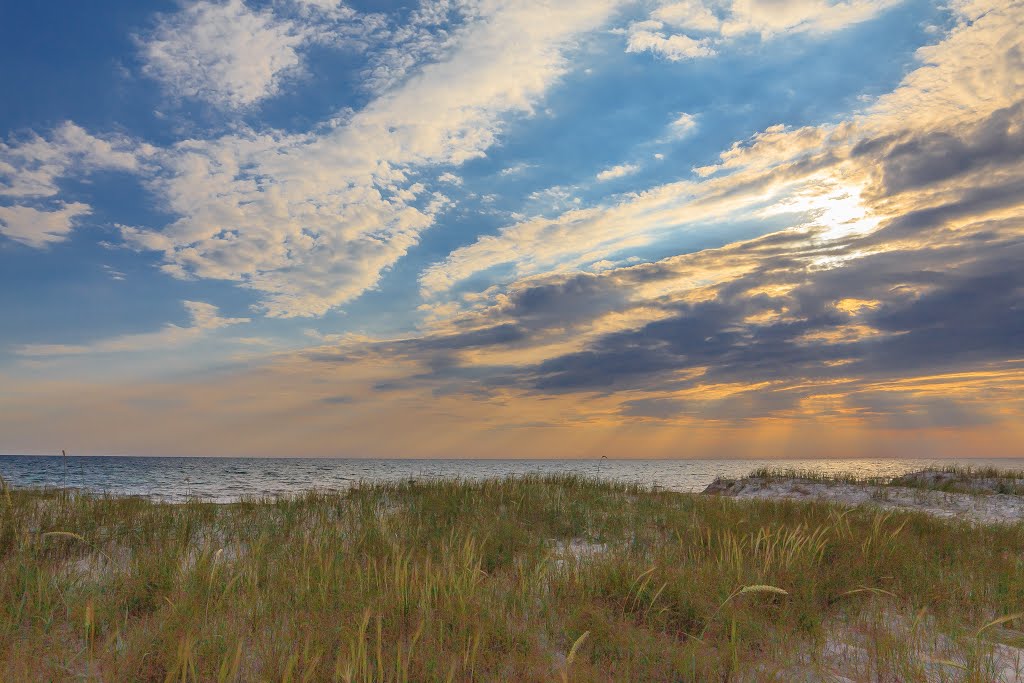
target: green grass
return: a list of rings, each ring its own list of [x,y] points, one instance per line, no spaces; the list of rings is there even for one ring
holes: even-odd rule
[[[1024,610],[1024,525],[976,527],[917,515],[839,508],[817,503],[741,501],[562,477],[363,485],[346,492],[218,505],[195,501],[178,505],[73,492],[6,489],[0,494],[0,680],[207,681],[637,681],[792,681],[799,673],[836,670],[836,648],[851,648],[843,674],[856,681],[941,680],[996,681],[997,641],[1015,642],[1017,618],[993,621]]]

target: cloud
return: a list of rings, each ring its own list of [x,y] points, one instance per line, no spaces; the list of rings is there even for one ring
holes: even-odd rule
[[[484,7],[458,35],[446,60],[423,66],[416,74],[331,129],[307,134],[243,131],[214,140],[187,140],[162,153],[164,172],[150,184],[179,218],[162,230],[125,227],[124,238],[136,247],[163,252],[166,272],[175,276],[234,280],[263,294],[262,304],[269,316],[319,316],[375,286],[381,274],[416,244],[444,202],[410,177],[420,167],[456,165],[481,156],[497,141],[509,114],[527,114],[567,68],[563,52],[582,33],[599,27],[610,15],[611,2],[579,2],[558,3],[530,2]]]
[[[521,174],[525,171],[535,167],[535,165],[530,163],[520,162],[501,170],[500,175],[504,177]]]
[[[696,116],[682,111],[672,122],[669,127],[671,137],[678,139],[686,137],[696,131],[698,125]]]
[[[0,234],[28,246],[39,248],[55,242],[63,241],[74,226],[74,219],[91,213],[91,207],[82,203],[65,203],[61,202],[56,209],[48,211],[17,205],[9,207],[0,206]]]
[[[682,2],[672,2],[659,7],[651,13],[651,19],[675,27],[710,33],[719,31],[723,22],[716,13],[710,7],[699,0],[686,0]]]
[[[596,180],[603,182],[621,178],[635,173],[640,169],[639,165],[633,164],[623,164],[608,168],[600,172],[596,176]]]
[[[107,264],[103,264],[101,267],[104,272],[113,280],[118,281],[122,281],[126,280],[126,274]]]
[[[41,381],[37,369],[62,357],[180,348],[247,319],[223,317],[212,305],[186,301],[189,322],[84,343],[20,345],[0,393],[0,422],[11,443],[36,443],[42,430],[98,450],[152,452],[185,443],[197,453],[260,453],[464,455],[734,455],[943,454],[1018,454],[1022,443],[1024,254],[1024,116],[1019,3],[955,4],[952,30],[917,53],[918,64],[895,89],[842,120],[795,128],[777,124],[737,142],[688,178],[583,206],[580,188],[556,186],[529,196],[539,216],[516,216],[498,230],[460,248],[422,274],[422,327],[393,338],[310,333],[315,348],[291,353],[260,337],[233,340],[260,354],[216,375],[128,385]],[[460,177],[459,164],[490,154],[512,118],[531,115],[564,72],[582,34],[608,21],[610,4],[431,4],[406,38],[393,31],[366,50],[371,67],[384,66],[365,106],[301,133],[233,125],[230,134],[148,150],[128,139],[66,127],[4,144],[0,164],[1,218],[40,246],[60,238],[88,213],[62,182],[106,170],[135,173],[173,219],[167,226],[124,227],[129,245],[156,252],[166,271],[179,277],[223,279],[254,290],[270,316],[318,315],[371,289],[431,225],[447,200],[430,186]],[[669,45],[679,35],[717,51],[790,33],[821,34],[876,11],[879,3],[783,3],[766,14],[767,5],[736,2],[655,7],[645,30]],[[260,5],[270,21],[308,30],[346,14],[344,4],[317,0]],[[681,114],[660,135],[693,134],[695,118]],[[767,235],[735,242],[736,225]],[[108,357],[81,366],[109,367]]]
[[[840,267],[819,271],[809,268],[805,254],[816,249],[812,244],[786,252],[752,242],[753,270],[742,277],[723,282],[698,301],[663,301],[673,315],[633,329],[607,334],[580,351],[546,360],[526,375],[538,391],[619,390],[676,391],[731,382],[749,386],[769,382],[792,393],[794,381],[813,393],[823,390],[813,383],[841,380],[854,386],[883,379],[957,371],[1017,360],[1016,341],[1024,332],[1024,317],[1009,321],[1001,311],[1019,309],[1024,280],[1012,264],[1024,254],[1019,222],[1004,226],[1002,235],[916,249],[895,249],[851,259]],[[850,296],[876,303],[853,311],[837,304]],[[855,241],[841,250],[853,254],[864,246]],[[929,227],[941,234],[941,223]]]
[[[200,0],[184,6],[179,12],[161,17],[152,31],[138,38],[145,74],[158,80],[175,96],[201,99],[224,108],[236,108],[248,106],[278,93],[284,80],[299,69],[301,61],[299,49],[309,38],[308,31],[288,20],[277,19],[270,10],[253,11],[240,0],[217,2]]]
[[[17,346],[13,351],[18,355],[31,358],[56,357],[95,354],[143,352],[173,348],[194,342],[209,332],[229,326],[250,322],[248,318],[225,318],[220,316],[217,307],[205,302],[191,301],[182,301],[191,323],[184,327],[168,323],[157,331],[152,332],[122,335],[79,345],[59,344],[33,344]]]
[[[914,121],[920,127],[936,127],[974,119],[1018,102],[1024,82],[1024,39],[1018,29],[1024,19],[1024,5],[1018,2],[1003,3],[986,0],[974,0],[954,4],[956,25],[942,41],[919,48],[915,56],[921,66],[908,74],[894,91],[880,97],[870,110],[871,117],[881,125],[894,127],[894,122]]]
[[[433,264],[420,275],[422,293],[428,297],[443,295],[465,279],[497,267],[511,265],[511,277],[523,277],[544,272],[564,272],[607,258],[625,250],[648,246],[670,234],[678,237],[688,226],[736,220],[741,210],[769,204],[787,188],[800,181],[781,173],[768,178],[766,173],[761,183],[731,180],[701,184],[685,181],[663,185],[598,206],[574,209],[553,217],[540,216],[528,218],[502,228],[497,234],[480,237],[476,242],[454,250],[441,262]]]
[[[460,33],[467,28],[466,23],[477,11],[476,3],[424,2],[412,11],[402,25],[377,33],[378,44],[368,47],[369,64],[362,70],[363,88],[374,93],[382,93],[401,84],[424,64],[441,60],[457,45]]]
[[[844,2],[829,2],[821,0],[789,0],[782,2],[771,0],[734,0],[725,18],[717,29],[725,37],[755,33],[766,39],[782,33],[803,33],[824,34],[834,32],[871,19],[883,11],[897,4],[900,0],[848,0]]]
[[[846,122],[792,129],[777,124],[723,151],[717,164],[696,169],[697,179],[670,183],[594,206],[578,208],[554,217],[528,217],[452,252],[446,259],[427,268],[420,277],[425,297],[447,296],[459,284],[480,273],[502,273],[506,280],[546,272],[566,272],[623,252],[672,239],[677,241],[688,232],[701,232],[714,240],[709,226],[796,216],[794,227],[805,223],[827,227],[826,236],[835,237],[875,229],[884,218],[901,212],[909,216],[938,198],[909,187],[918,179],[932,181],[967,166],[979,170],[987,164],[1003,164],[1004,175],[959,180],[969,187],[1001,182],[1012,192],[1019,168],[1011,163],[1018,147],[1010,132],[1017,115],[1009,108],[997,116],[992,113],[1019,98],[1019,89],[996,87],[990,90],[964,85],[978,83],[986,72],[995,83],[1014,83],[1024,72],[1019,56],[1024,40],[1009,28],[1024,17],[1021,10],[995,9],[977,19],[965,16],[940,43],[918,53],[926,61],[905,77],[898,87]],[[982,45],[998,45],[986,63],[978,58]],[[881,149],[892,152],[880,164],[877,154]],[[957,146],[965,145],[976,151],[968,153]],[[953,184],[945,192],[957,192]]]
[[[23,139],[12,139],[5,143],[0,141],[0,195],[20,199],[53,197],[59,193],[58,180],[72,173],[83,175],[102,170],[137,172],[141,169],[145,158],[153,153],[153,148],[123,136],[96,137],[71,122],[65,122],[53,130],[48,139],[33,133]]]
[[[828,34],[868,20],[896,4],[900,0],[848,0],[844,2],[827,2],[823,0],[733,0],[725,3],[686,0],[668,2],[655,9],[648,19],[632,22],[627,29],[627,52],[650,52],[673,61],[711,57],[742,36],[755,35],[762,40],[769,40],[783,34]]]
[[[0,142],[0,198],[9,198],[23,203],[0,207],[0,233],[25,245],[38,248],[64,240],[75,226],[75,219],[91,214],[92,210],[88,204],[75,201],[69,202],[52,199],[60,192],[59,181],[70,175],[86,177],[99,171],[142,172],[153,148],[123,136],[96,137],[73,123],[65,122],[56,128],[45,138],[33,133],[24,138]]]
[[[241,0],[192,0],[173,13],[159,15],[152,28],[135,36],[144,74],[158,81],[172,96],[202,100],[226,110],[243,109],[280,94],[288,81],[304,74],[306,50],[315,45],[360,52],[369,50],[372,44],[390,39],[405,43],[401,47],[393,46],[406,59],[414,59],[417,50],[398,32],[389,32],[385,15],[378,13],[358,13],[343,3],[332,0],[283,0],[263,9],[255,9]],[[392,58],[377,50],[370,59],[379,66]]]
[[[345,395],[337,395],[335,396],[327,396],[320,399],[320,402],[331,405],[350,405],[356,401],[353,397]]]
[[[377,348],[422,367],[407,380],[425,387],[516,403],[562,395],[593,421],[626,420],[735,424],[761,420],[817,420],[881,430],[995,428],[1021,416],[1024,375],[1019,346],[1024,334],[1024,284],[1019,265],[1024,257],[1024,110],[1018,91],[961,89],[986,69],[994,82],[1012,82],[1024,72],[1018,58],[1022,38],[1008,30],[1006,13],[991,21],[965,17],[941,44],[924,52],[928,60],[893,91],[844,123],[796,129],[774,126],[724,151],[720,164],[701,171],[702,180],[673,183],[605,205],[523,220],[456,251],[422,275],[425,295],[450,297],[428,335]],[[699,221],[743,218],[787,217],[789,228],[753,239],[628,267],[601,267],[590,273],[573,272],[604,254],[618,253]],[[482,291],[453,293],[454,285],[486,272]],[[984,66],[972,56],[985,42],[1000,46]],[[470,331],[491,345],[447,343]],[[916,97],[918,117],[897,114]]]
[[[677,61],[715,56],[717,52],[711,45],[711,41],[706,38],[695,39],[681,34],[666,35],[661,30],[663,26],[662,22],[650,20],[631,24],[628,34],[627,52],[632,53],[650,51],[671,61]]]
[[[409,374],[404,384],[511,400],[566,395],[583,407],[603,397],[592,410],[606,411],[610,401],[622,417],[736,423],[764,418],[840,420],[884,429],[937,428],[993,424],[1024,410],[1018,394],[1024,383],[1018,340],[1024,337],[1024,278],[1018,264],[1024,256],[1024,225],[1018,193],[1011,212],[976,213],[966,225],[955,212],[933,212],[911,240],[879,238],[899,226],[896,218],[873,233],[837,242],[822,242],[816,230],[777,233],[715,249],[597,273],[555,275],[515,283],[486,307],[462,313],[435,334],[392,342],[365,343],[342,354],[346,363],[369,357],[417,363],[423,370]],[[318,362],[335,362],[327,352],[314,357]],[[452,332],[450,325],[469,326],[467,331]]]

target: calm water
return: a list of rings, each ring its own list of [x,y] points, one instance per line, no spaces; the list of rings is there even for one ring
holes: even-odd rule
[[[290,494],[313,489],[343,489],[359,481],[394,481],[447,478],[481,479],[533,473],[576,473],[616,481],[658,486],[681,491],[701,490],[717,476],[739,477],[760,466],[806,469],[823,472],[847,472],[863,476],[895,476],[931,465],[956,464],[1024,469],[1024,459],[929,460],[925,459],[787,460],[413,460],[285,458],[68,457],[66,465],[60,456],[0,456],[0,475],[15,486],[70,486],[94,491],[147,496],[177,502],[192,496],[223,503],[244,496]]]

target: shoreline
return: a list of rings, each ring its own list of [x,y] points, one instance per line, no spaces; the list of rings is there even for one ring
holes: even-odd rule
[[[812,470],[823,474],[848,472],[860,476],[883,475],[891,477],[928,467],[942,468],[955,464],[972,467],[1004,467],[1024,470],[1024,460],[996,461],[982,458],[954,461],[923,459],[884,460],[865,458],[839,462],[806,459],[778,460],[757,459],[735,460],[605,460],[601,461],[561,460],[395,460],[239,459],[95,458],[73,456],[68,459],[66,481],[62,458],[0,458],[0,475],[18,486],[72,486],[99,493],[152,495],[171,501],[193,496],[227,502],[243,496],[289,495],[313,488],[339,490],[358,481],[367,482],[460,477],[475,480],[534,474],[569,474],[631,484],[658,485],[670,490],[700,492],[717,477],[741,478],[757,468]]]
[[[669,493],[681,495],[712,496],[738,500],[785,500],[822,503],[848,507],[864,506],[889,511],[918,512],[942,519],[966,521],[982,524],[1010,524],[1024,521],[1024,472],[999,471],[999,476],[979,476],[970,468],[951,466],[944,469],[928,468],[894,477],[858,478],[840,473],[828,476],[815,472],[787,470],[759,470],[739,478],[717,478],[701,491],[685,491],[654,484],[649,485],[610,481],[575,473],[571,475],[598,484],[625,485],[650,493]],[[196,503],[221,507],[268,504],[300,498],[308,495],[345,496],[358,489],[386,485],[420,486],[439,485],[472,485],[493,481],[527,480],[545,476],[528,473],[484,479],[453,477],[411,477],[405,480],[382,482],[369,479],[355,481],[344,487],[316,487],[294,492],[244,495],[232,500],[218,500],[197,495],[181,499],[153,494],[99,492],[76,486],[12,486],[0,478],[4,486],[17,490],[48,496],[67,494],[97,498],[143,501],[156,504],[178,506]]]

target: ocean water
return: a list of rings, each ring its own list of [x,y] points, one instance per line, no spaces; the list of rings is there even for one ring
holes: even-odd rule
[[[976,459],[942,460],[920,459],[760,460],[438,460],[279,458],[98,457],[28,456],[0,456],[0,476],[15,486],[52,487],[68,486],[95,492],[143,496],[176,502],[194,497],[217,502],[230,502],[241,497],[287,495],[314,489],[342,490],[359,482],[420,480],[458,478],[473,480],[530,474],[571,473],[680,491],[700,491],[719,476],[740,477],[761,466],[810,470],[825,473],[847,472],[860,476],[893,476],[935,465],[991,466],[1008,469],[1024,469],[1024,459]]]

